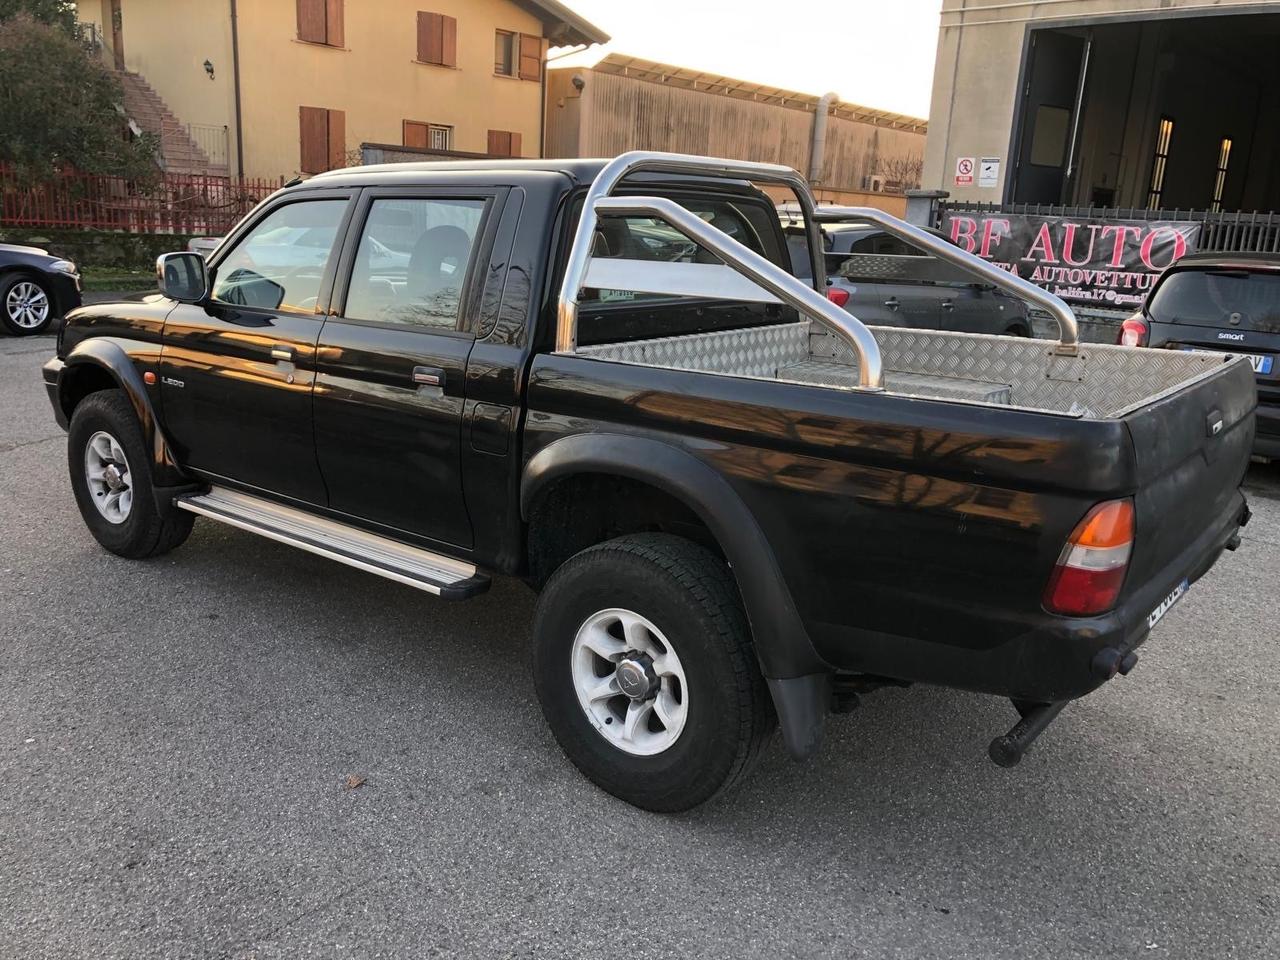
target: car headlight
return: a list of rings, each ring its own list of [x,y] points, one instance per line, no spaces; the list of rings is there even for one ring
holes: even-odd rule
[[[74,262],[67,260],[55,260],[50,266],[51,270],[75,276],[77,273],[77,268]]]

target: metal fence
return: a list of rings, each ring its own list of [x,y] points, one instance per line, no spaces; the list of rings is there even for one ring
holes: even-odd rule
[[[132,180],[122,177],[66,172],[49,181],[32,184],[24,183],[12,169],[0,166],[0,226],[98,229],[137,232],[222,235],[259,202],[283,185],[281,180],[164,174],[145,180]]]
[[[945,212],[989,214],[996,213],[1036,216],[1052,216],[1078,218],[1083,221],[1149,220],[1176,221],[1202,224],[1197,250],[1220,252],[1280,252],[1280,212],[1217,212],[1201,210],[1126,208],[1108,208],[1018,203],[1001,204],[970,202],[947,202],[938,205],[935,214],[935,226],[939,226]]]

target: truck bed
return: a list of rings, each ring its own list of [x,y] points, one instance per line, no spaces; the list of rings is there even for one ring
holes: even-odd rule
[[[882,353],[886,373],[884,387],[888,393],[919,398],[988,404],[1083,418],[1119,418],[1218,371],[1234,357],[1179,351],[1143,351],[1102,344],[1083,345],[1075,356],[1060,355],[1051,341],[890,327],[871,327]],[[839,389],[855,389],[858,384],[858,361],[846,344],[820,325],[806,321],[582,347],[578,353],[605,360],[753,378],[812,384]]]

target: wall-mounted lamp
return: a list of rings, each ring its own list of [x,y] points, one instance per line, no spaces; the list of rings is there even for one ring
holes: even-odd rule
[[[215,70],[213,65],[210,60],[206,59],[203,64],[204,70],[208,75],[210,80],[215,80]]]

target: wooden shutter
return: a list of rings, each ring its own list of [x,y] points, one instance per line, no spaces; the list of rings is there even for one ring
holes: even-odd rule
[[[487,151],[490,156],[510,156],[511,133],[504,131],[490,129],[488,132],[488,140]]]
[[[346,166],[345,132],[345,112],[338,110],[327,110],[327,127],[328,165],[325,169],[338,169]]]
[[[327,168],[328,156],[328,110],[321,108],[302,106],[300,110],[300,169],[302,173],[313,174],[323,172]]]
[[[331,46],[344,47],[344,0],[326,0],[326,33],[325,42]]]
[[[425,63],[439,64],[443,62],[443,17],[439,14],[421,11],[418,14],[418,60]]]
[[[297,38],[302,41],[316,43],[325,43],[327,34],[326,27],[326,0],[297,0]]]
[[[457,67],[457,23],[456,18],[441,14],[441,39],[442,57],[439,63],[448,67]]]
[[[489,129],[488,134],[488,154],[497,157],[521,157],[522,140],[521,133]]]
[[[403,142],[405,146],[423,148],[428,147],[428,127],[427,123],[403,120]]]
[[[518,38],[518,75],[520,79],[537,81],[541,78],[543,43],[542,37],[530,35],[520,34]]]

